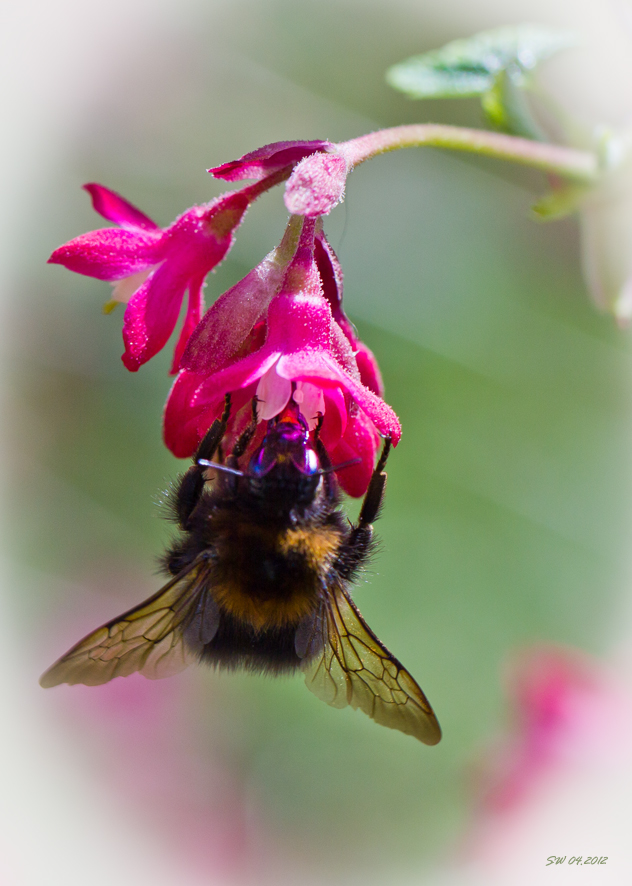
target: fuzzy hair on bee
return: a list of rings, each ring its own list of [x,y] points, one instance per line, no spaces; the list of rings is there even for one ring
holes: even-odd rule
[[[303,671],[308,689],[333,707],[357,707],[379,723],[412,735],[428,745],[440,741],[440,726],[421,688],[365,623],[348,590],[374,549],[372,525],[383,505],[390,440],[386,439],[355,524],[350,524],[342,511],[335,471],[345,467],[331,464],[317,427],[312,437],[296,403],[268,423],[264,437],[245,466],[242,462],[257,430],[256,399],[251,422],[225,458],[223,444],[230,415],[230,399],[227,395],[223,416],[214,422],[199,447],[192,465],[181,477],[168,497],[169,513],[181,532],[162,558],[162,566],[170,580],[150,599],[94,631],[58,660],[40,679],[44,688],[63,683],[100,684],[138,671],[151,679],[171,675],[196,660],[223,669],[242,669],[274,675]]]

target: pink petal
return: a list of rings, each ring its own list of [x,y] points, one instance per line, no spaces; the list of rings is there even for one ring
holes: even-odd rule
[[[208,170],[214,177],[232,182],[247,179],[260,180],[269,174],[286,166],[296,164],[304,157],[319,151],[324,151],[334,147],[329,141],[285,141],[269,144],[244,155],[238,160],[229,162]]]
[[[299,407],[301,414],[307,422],[310,431],[315,429],[319,420],[319,415],[326,416],[326,406],[323,389],[308,382],[299,381],[295,383],[295,389],[292,398]]]
[[[234,240],[236,229],[242,221],[249,204],[249,199],[243,192],[237,191],[219,197],[209,203],[192,207],[180,215],[164,232],[165,247],[169,252],[169,259],[187,270],[189,276],[199,275],[204,276],[221,262],[231,247]]]
[[[203,378],[195,373],[183,370],[178,375],[173,385],[166,404],[163,419],[163,433],[165,444],[176,457],[189,457],[193,455],[214,420],[223,413],[225,392],[205,400],[201,386]],[[231,416],[225,440],[225,450],[229,450],[240,433],[244,430],[251,420],[251,404],[255,391],[254,384],[242,390],[231,391]],[[262,432],[265,424],[261,424]]]
[[[346,493],[353,497],[360,497],[365,493],[374,469],[379,442],[379,438],[372,423],[361,410],[357,410],[355,415],[351,416],[344,435],[337,446],[328,452],[333,465],[340,464],[353,459],[359,457],[361,462],[343,469],[336,474],[339,482]]]
[[[279,358],[279,352],[272,351],[265,345],[257,351],[213,374],[205,378],[196,395],[206,401],[210,401],[227,393],[243,389],[257,382]]]
[[[177,343],[174,352],[171,369],[171,374],[176,374],[180,366],[182,356],[190,338],[195,329],[199,325],[204,306],[203,289],[203,278],[198,278],[190,282],[189,287],[189,298],[187,311],[182,329]]]
[[[155,230],[159,227],[147,216],[130,203],[115,192],[96,183],[89,183],[82,186],[91,196],[94,209],[106,219],[124,227],[135,229],[139,228],[149,230]]]
[[[276,260],[276,249],[245,277],[220,297],[207,312],[192,336],[182,361],[182,367],[206,374],[214,373],[227,366],[243,348],[256,324],[265,312],[280,286],[286,266]]]
[[[307,289],[298,293],[282,292],[271,302],[268,312],[268,322],[269,328],[268,341],[270,345],[285,353],[319,350],[329,350],[332,320],[329,305],[322,296]]]
[[[256,391],[258,402],[257,412],[259,421],[268,421],[281,413],[289,401],[292,394],[292,383],[277,375],[274,363],[260,379]]]
[[[291,214],[315,217],[328,213],[343,199],[347,173],[347,163],[341,155],[332,153],[318,153],[304,158],[294,169],[287,183],[284,200],[287,209]]]
[[[347,374],[332,356],[322,351],[315,350],[311,351],[305,350],[281,356],[277,368],[278,375],[294,380],[298,379],[322,383],[323,387],[340,386],[349,393],[358,406],[364,410],[381,434],[385,436],[390,435],[396,446],[401,436],[401,426],[394,411],[380,397]]]
[[[335,448],[338,444],[345,431],[348,420],[348,406],[341,388],[337,387],[322,389],[325,403],[324,420],[321,432],[321,438],[327,450]],[[304,382],[301,384],[310,384]]]
[[[162,257],[162,232],[134,231],[116,228],[110,228],[93,231],[80,236],[61,246],[53,252],[47,262],[61,264],[72,271],[99,279],[111,281],[120,279],[145,270],[158,263]]]
[[[342,307],[343,291],[343,272],[336,254],[321,229],[316,235],[315,242],[314,256],[321,279],[323,292],[330,304],[333,317],[344,333],[355,351],[358,344],[357,334],[353,326],[346,316]]]
[[[193,456],[200,441],[198,430],[198,424],[202,413],[209,408],[208,404],[201,407],[195,408],[195,393],[201,384],[203,379],[195,373],[185,371],[181,371],[176,378],[169,394],[165,407],[163,418],[163,436],[166,447],[176,456],[181,458]]]
[[[330,304],[334,318],[340,323],[339,316],[342,310],[343,286],[343,272],[336,254],[321,229],[315,236],[314,256],[321,279],[323,294]]]
[[[376,360],[371,350],[362,341],[357,341],[356,344],[357,351],[355,356],[362,384],[379,396],[382,397],[384,393],[384,386],[380,370]]]
[[[351,342],[340,327],[337,322],[332,320],[330,338],[330,349],[332,354],[344,370],[353,378],[360,380],[360,375],[356,358]],[[355,345],[359,344],[356,340]]]
[[[127,304],[135,293],[145,281],[153,270],[158,266],[156,265],[148,269],[121,279],[120,281],[112,283],[113,287],[111,295],[112,301]]]
[[[137,371],[139,367],[164,347],[175,327],[188,281],[179,268],[175,269],[172,262],[164,262],[145,282],[128,303],[124,318],[123,333],[125,352],[122,358],[125,365],[130,371]]]

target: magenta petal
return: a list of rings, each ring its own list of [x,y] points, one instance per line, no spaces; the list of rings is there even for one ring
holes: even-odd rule
[[[343,272],[336,254],[326,238],[323,231],[319,231],[315,237],[314,256],[321,279],[323,294],[329,301],[334,319],[340,323],[339,316],[342,310],[343,286]]]
[[[159,227],[147,216],[115,192],[96,183],[89,183],[82,186],[91,196],[94,209],[106,219],[124,227],[128,227],[134,229],[139,228],[149,230],[155,230]]]
[[[124,317],[123,334],[125,352],[122,358],[125,365],[130,371],[136,371],[139,367],[153,356],[166,344],[176,324],[180,310],[184,293],[188,282],[181,272],[176,273],[170,263],[166,262],[155,270],[129,301]]]
[[[330,351],[340,365],[349,375],[357,380],[361,380],[356,359],[350,340],[343,332],[339,325],[335,321],[331,323],[331,342]]]
[[[382,398],[384,391],[384,386],[380,370],[376,360],[371,350],[362,341],[356,341],[356,360],[362,384]]]
[[[202,382],[203,378],[194,373],[182,371],[176,378],[169,394],[165,407],[163,419],[163,434],[165,445],[177,457],[189,457],[194,454],[199,443],[198,424],[202,413],[208,409],[210,404],[201,405],[195,408],[195,393]]]
[[[47,262],[61,264],[72,271],[104,280],[117,280],[148,269],[161,260],[161,242],[162,232],[132,231],[116,228],[108,228],[94,231],[80,236],[61,246],[53,252]]]
[[[305,291],[298,294],[283,291],[271,302],[268,312],[268,322],[269,326],[268,343],[281,353],[296,352],[312,352],[316,350],[329,350],[332,318],[329,306],[325,299],[316,293]]]
[[[286,266],[275,259],[275,250],[244,278],[220,297],[207,312],[192,336],[188,347],[183,357],[182,367],[210,375],[227,366],[242,349],[256,323],[264,313],[280,286]]]
[[[329,302],[331,307],[333,317],[344,333],[355,351],[357,345],[357,335],[353,326],[346,316],[342,307],[343,291],[343,272],[336,254],[321,230],[316,234],[314,256],[322,284],[323,293]]]
[[[379,444],[379,438],[371,422],[359,409],[355,415],[351,416],[343,437],[335,448],[327,451],[334,465],[343,463],[356,458],[362,459],[359,463],[343,469],[336,474],[339,482],[346,493],[353,497],[361,497],[366,491],[374,468],[376,455]]]
[[[294,165],[306,156],[333,148],[332,144],[324,139],[315,141],[285,141],[269,144],[246,154],[236,161],[231,161],[214,168],[208,170],[214,177],[232,182],[247,179],[260,180],[269,174],[289,165]]]
[[[291,354],[286,354],[281,357],[277,366],[277,373],[286,378],[310,381],[317,380],[324,386],[338,385],[347,391],[356,403],[367,415],[382,435],[390,435],[395,446],[401,437],[401,426],[395,412],[381,398],[346,373],[333,357],[321,351],[301,351]]]
[[[348,420],[348,407],[344,395],[339,387],[323,389],[325,405],[324,419],[320,436],[327,450],[333,449],[339,442],[345,431]]]
[[[203,282],[204,278],[200,277],[190,282],[189,287],[189,297],[187,310],[184,322],[174,352],[171,369],[171,374],[176,374],[180,367],[182,356],[192,334],[199,324],[204,307],[203,288]]]
[[[287,210],[292,214],[314,217],[329,213],[343,198],[347,173],[347,165],[345,160],[340,154],[326,153],[318,153],[304,158],[294,169],[286,185],[284,200]]]
[[[224,395],[228,392],[242,389],[258,381],[276,361],[280,355],[265,345],[261,349],[226,367],[220,371],[211,375],[204,380],[197,393],[198,396],[209,402],[215,398]]]

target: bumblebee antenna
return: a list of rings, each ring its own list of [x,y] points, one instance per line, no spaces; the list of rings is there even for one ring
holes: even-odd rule
[[[359,457],[355,458],[347,461],[324,469],[320,469],[314,473],[318,475],[322,475],[327,474],[338,471],[347,467],[360,463],[363,460]]]
[[[245,476],[241,470],[229,467],[229,466],[205,459],[198,459],[197,464],[201,466],[228,473],[241,477]]]

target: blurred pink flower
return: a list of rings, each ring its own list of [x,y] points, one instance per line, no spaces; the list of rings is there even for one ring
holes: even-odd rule
[[[221,882],[240,882],[248,873],[253,861],[249,836],[254,827],[263,829],[263,822],[247,820],[253,817],[252,803],[247,810],[247,791],[243,773],[233,759],[222,750],[221,730],[201,736],[199,723],[194,724],[193,713],[198,710],[202,693],[207,707],[214,703],[212,686],[180,679],[163,682],[160,687],[136,673],[123,680],[114,680],[100,687],[74,687],[64,698],[68,718],[94,769],[102,774],[105,802],[122,804],[131,822],[137,821],[141,833],[148,828],[155,842],[169,840],[170,854],[181,867],[184,883],[203,874]]]
[[[174,353],[171,372],[176,372],[187,341],[200,319],[203,309],[202,289],[206,275],[221,262],[232,245],[235,233],[250,203],[263,191],[283,178],[273,174],[257,184],[219,197],[209,203],[193,207],[177,218],[169,227],[162,229],[130,203],[114,192],[95,183],[83,186],[91,195],[95,210],[120,227],[96,230],[73,239],[53,252],[48,262],[61,264],[75,272],[110,281],[118,281],[113,293],[113,301],[127,303],[123,329],[125,351],[122,359],[128,370],[135,371],[164,347],[176,325],[185,292],[189,291],[188,309]]]
[[[513,729],[491,744],[478,770],[478,804],[459,863],[460,881],[521,886],[539,881],[542,868],[549,865],[601,864],[599,860],[608,856],[620,875],[625,867],[627,883],[632,872],[632,861],[621,858],[621,851],[629,842],[628,824],[621,808],[627,809],[632,785],[632,694],[631,689],[590,656],[573,649],[543,645],[517,655],[508,672],[508,688],[514,711]]]
[[[493,760],[482,801],[487,808],[500,811],[519,806],[539,780],[552,768],[561,762],[569,749],[569,741],[586,740],[584,731],[587,724],[577,719],[581,709],[590,695],[599,696],[599,682],[594,668],[587,657],[576,651],[555,647],[540,647],[523,652],[515,658],[507,672],[508,689],[514,714],[513,734],[505,738],[491,756]],[[581,724],[582,735],[575,732]]]
[[[179,457],[191,455],[213,420],[221,413],[225,394],[230,391],[233,401],[233,435],[237,434],[247,419],[248,404],[255,394],[259,401],[258,420],[270,420],[283,411],[291,398],[298,404],[311,429],[315,428],[319,412],[324,416],[321,437],[334,465],[359,458],[359,462],[340,473],[340,483],[349,494],[359,496],[366,490],[375,460],[380,435],[390,435],[396,445],[402,431],[393,410],[381,399],[381,381],[375,360],[368,349],[360,347],[352,327],[341,309],[342,279],[335,256],[313,220],[306,220],[294,252],[291,223],[280,247],[211,307],[191,338],[181,362],[181,368],[166,405],[164,427],[166,445]],[[354,349],[361,353],[362,374],[358,366]]]

